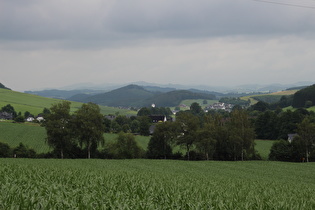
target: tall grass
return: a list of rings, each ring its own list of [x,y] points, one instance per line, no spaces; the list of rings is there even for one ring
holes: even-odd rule
[[[213,162],[209,161],[199,162],[152,160],[38,160],[16,159],[0,159],[0,209],[315,209],[314,195],[315,191],[315,163],[304,164],[273,162]]]

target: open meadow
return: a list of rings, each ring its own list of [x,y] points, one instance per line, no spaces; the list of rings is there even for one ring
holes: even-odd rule
[[[0,142],[7,143],[11,147],[17,147],[21,143],[22,143],[30,148],[34,149],[38,153],[46,153],[52,150],[45,142],[46,135],[46,131],[44,127],[42,127],[38,124],[34,123],[13,123],[9,121],[4,121],[0,123]],[[140,135],[134,137],[139,146],[145,150],[147,149],[148,142],[150,137],[144,136],[138,136]],[[110,133],[104,133],[105,143],[105,147],[109,143],[115,142],[118,135]]]
[[[315,163],[295,163],[260,161],[228,162],[216,161],[201,161],[197,162],[166,160],[71,160],[41,159],[0,159],[0,209],[304,209],[315,209]]]
[[[0,88],[0,108],[9,104],[14,107],[14,108],[17,113],[20,112],[23,114],[27,111],[34,115],[36,115],[42,112],[45,107],[49,109],[52,105],[53,104],[58,103],[62,100],[58,99],[55,99],[43,97],[35,95],[18,92],[9,90],[3,89]],[[101,110],[101,113],[105,115],[108,114],[113,114],[118,113],[122,115],[136,115],[136,112],[130,110],[104,106],[99,106]],[[80,108],[82,105],[82,103],[76,102],[71,102],[71,112],[73,112]]]

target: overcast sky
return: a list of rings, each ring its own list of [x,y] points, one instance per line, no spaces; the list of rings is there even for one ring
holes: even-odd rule
[[[227,86],[246,84],[267,84],[276,83],[285,84],[303,81],[315,81],[315,0],[270,0],[268,2],[249,0],[118,0],[0,0],[0,82],[13,89],[21,91],[34,89],[57,88],[78,83],[91,83],[100,84],[104,83],[119,84],[140,81],[165,84],[198,84],[214,86]]]

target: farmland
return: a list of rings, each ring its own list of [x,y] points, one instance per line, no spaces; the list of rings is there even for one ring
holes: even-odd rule
[[[232,162],[221,162],[205,161],[197,162],[162,160],[77,160],[13,159],[0,159],[0,209],[212,209],[315,209],[314,195],[315,191],[315,163],[304,164],[262,161]]]
[[[34,149],[38,153],[45,153],[51,150],[45,142],[46,134],[45,128],[38,125],[39,124],[27,123],[22,124],[16,123],[4,122],[0,122],[0,142],[6,143],[10,145],[10,147],[14,147],[18,146],[20,142],[29,147]],[[149,141],[149,137],[141,136],[136,136],[136,140],[139,146],[146,150]],[[104,136],[106,144],[109,143],[114,142],[117,134],[104,133]]]

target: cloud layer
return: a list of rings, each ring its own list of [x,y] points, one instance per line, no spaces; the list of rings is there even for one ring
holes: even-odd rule
[[[96,0],[85,1],[81,0],[50,0],[46,1],[34,0],[0,0],[0,55],[1,81],[14,89],[23,90],[34,88],[57,87],[80,82],[105,83],[103,82],[122,83],[143,80],[148,82],[216,85],[254,83],[286,83],[310,79],[310,75],[313,71],[315,52],[311,49],[315,48],[315,9],[271,4],[250,0],[241,0],[237,1],[227,0],[196,1],[188,0],[153,1],[137,0],[132,1]],[[286,3],[315,6],[315,1],[292,1]],[[274,2],[284,2],[279,0]]]

